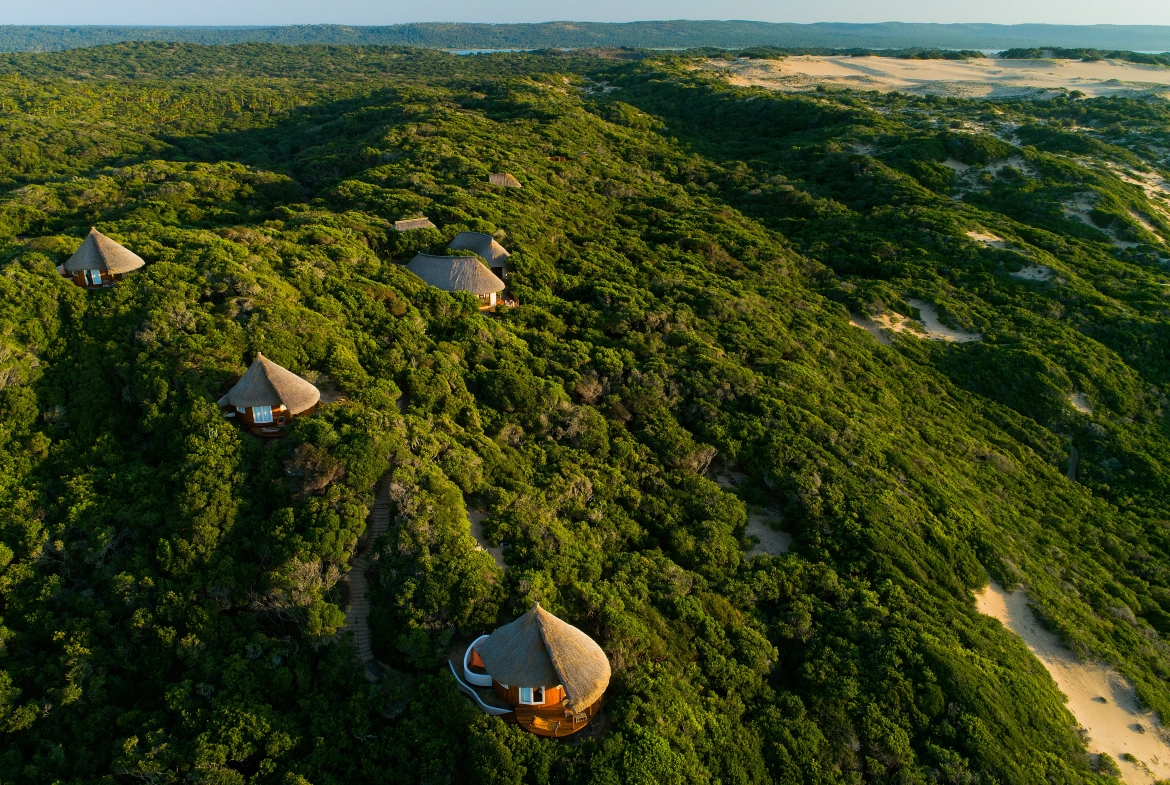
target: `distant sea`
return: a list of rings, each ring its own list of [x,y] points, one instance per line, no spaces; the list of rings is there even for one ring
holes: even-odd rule
[[[896,23],[862,24],[829,23],[807,24],[773,23],[746,21],[648,21],[627,23],[554,22],[537,24],[483,24],[431,23],[378,26],[311,25],[255,27],[0,26],[0,51],[17,52],[52,51],[131,41],[225,44],[254,43],[417,46],[465,53],[553,48],[626,47],[656,49],[682,49],[694,47],[740,48],[758,46],[846,48],[934,48],[1000,50],[1015,47],[1057,46],[1156,52],[1170,51],[1170,26],[935,24]]]

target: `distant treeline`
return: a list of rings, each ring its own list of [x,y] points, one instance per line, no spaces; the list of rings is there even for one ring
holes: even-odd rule
[[[1050,47],[1046,48],[1015,48],[1004,51],[999,56],[1010,59],[1074,59],[1088,62],[1111,59],[1142,64],[1170,66],[1170,52],[1164,52],[1160,54],[1119,50],[1101,50],[1095,49]]]
[[[718,49],[712,50],[712,56],[743,57],[758,59],[779,59],[789,56],[811,55],[818,56],[851,56],[855,57],[872,56],[906,59],[933,60],[939,59],[954,60],[986,57],[985,53],[978,50],[931,49],[913,48],[889,49],[855,48],[793,47],[761,46],[735,50]],[[693,53],[702,50],[688,50]]]
[[[475,24],[431,23],[379,26],[308,25],[260,27],[0,26],[0,51],[55,51],[129,41],[154,41],[207,44],[271,43],[290,44],[402,45],[446,49],[513,49],[617,47],[664,48],[718,47],[735,49],[760,46],[895,49],[997,49],[1032,46],[1038,40],[1063,46],[1152,51],[1170,49],[1170,26],[1113,26],[953,24],[949,25],[892,23],[868,24],[783,24],[747,21],[647,21],[618,24],[573,22],[555,22],[536,24]]]

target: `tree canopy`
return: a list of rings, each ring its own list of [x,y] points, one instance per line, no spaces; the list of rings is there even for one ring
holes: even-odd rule
[[[976,611],[971,593],[991,580],[1026,588],[1044,623],[1076,651],[1114,664],[1161,717],[1170,713],[1170,433],[1165,408],[1170,386],[1170,214],[1158,194],[1170,163],[1170,105],[1123,98],[996,102],[830,91],[786,95],[727,85],[676,53],[603,57],[554,51],[466,57],[399,48],[123,44],[47,55],[10,55],[0,67],[0,780],[36,783],[750,783],[1109,782],[1108,768],[1092,764],[1055,684],[1018,638]],[[475,710],[444,669],[448,652],[539,603],[599,641],[614,669],[602,721],[564,742],[536,738]],[[258,352],[336,395],[278,440],[256,439],[223,418],[215,404]],[[472,295],[435,291],[403,268],[416,252],[439,253],[460,230],[490,233],[510,251],[508,284],[520,305],[485,316]],[[383,476],[388,482],[394,523],[374,545],[370,622],[375,652],[389,672],[371,684],[343,634],[345,574]],[[93,226],[148,262],[109,290],[86,292],[55,272]],[[925,316],[910,300],[933,307],[944,325],[981,336],[963,344],[892,332],[881,342],[850,319]],[[794,538],[790,552],[749,556],[748,516],[766,514]],[[505,547],[506,572],[471,538],[467,509],[482,510],[485,540]],[[392,222],[421,213],[439,228],[395,233]],[[488,173],[513,172],[523,189],[493,188]]]

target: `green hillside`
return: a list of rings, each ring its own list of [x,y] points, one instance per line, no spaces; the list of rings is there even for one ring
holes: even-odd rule
[[[1170,171],[1170,106],[1160,101],[1061,98],[1015,103],[823,91],[787,96],[721,84],[679,55],[520,54],[464,57],[400,48],[128,45],[5,58],[0,74],[0,781],[34,783],[906,783],[1110,783],[1109,765],[1092,762],[1054,683],[1018,638],[975,610],[972,593],[990,580],[1026,587],[1045,624],[1078,652],[1115,665],[1162,718],[1170,716],[1170,270],[1170,213],[1155,193]],[[477,712],[444,669],[451,648],[514,617],[536,601],[597,639],[614,669],[602,720],[568,741],[543,740]],[[215,403],[258,352],[340,395],[281,439],[262,442],[223,419]],[[482,316],[473,297],[432,290],[401,266],[419,250],[437,252],[461,229],[494,233],[509,250],[517,307]],[[370,684],[350,646],[335,639],[346,601],[340,586],[381,477],[389,473],[394,523],[375,544],[371,626],[387,675]],[[148,265],[109,290],[86,293],[55,272],[93,226],[136,251]],[[896,333],[886,346],[850,319],[921,315],[909,300],[935,307],[943,324],[981,337],[961,344]],[[747,515],[765,509],[794,537],[789,554],[748,556]],[[487,539],[507,545],[505,572],[471,539],[465,509],[484,509]],[[391,222],[422,213],[440,228],[396,234]],[[488,173],[510,171],[524,188],[493,189]]]

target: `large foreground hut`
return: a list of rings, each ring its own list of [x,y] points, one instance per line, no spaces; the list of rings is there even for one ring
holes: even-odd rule
[[[317,388],[302,378],[257,353],[255,360],[238,382],[218,402],[220,406],[230,410],[226,415],[234,418],[256,435],[267,437],[282,436],[288,424],[297,417],[313,414],[320,400],[320,394]]]
[[[78,249],[61,267],[62,273],[73,280],[79,286],[89,289],[97,289],[111,286],[128,273],[144,266],[144,262],[138,255],[92,228]]]
[[[507,260],[511,254],[488,234],[479,232],[460,232],[447,247],[453,250],[471,251],[484,259],[490,271],[500,279],[505,281],[507,273]]]
[[[477,296],[481,304],[481,308],[493,308],[496,304],[496,295],[505,288],[505,284],[475,256],[438,256],[419,253],[406,265],[406,269],[415,274],[430,285],[448,292],[461,291],[469,292]]]
[[[536,604],[531,610],[512,623],[499,628],[489,636],[482,636],[469,647],[464,658],[464,679],[471,684],[491,687],[497,697],[511,707],[511,719],[536,735],[562,737],[582,730],[599,710],[602,696],[609,683],[611,670],[607,657],[599,645],[579,629],[561,620]]]

